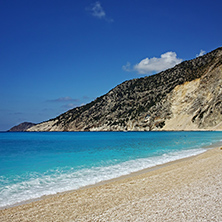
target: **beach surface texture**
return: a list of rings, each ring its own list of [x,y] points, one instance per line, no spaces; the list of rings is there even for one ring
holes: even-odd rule
[[[222,148],[215,148],[197,156],[166,164],[153,170],[148,170],[136,173],[126,177],[121,178],[104,183],[78,190],[45,197],[40,200],[7,209],[0,210],[0,221],[222,221]]]

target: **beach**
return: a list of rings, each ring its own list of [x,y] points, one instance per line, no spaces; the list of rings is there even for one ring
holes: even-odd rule
[[[21,205],[6,209],[0,210],[0,221],[222,221],[222,148],[213,148],[197,156],[176,161],[151,169],[149,169],[123,177],[77,190],[50,196],[46,196],[37,201]]]

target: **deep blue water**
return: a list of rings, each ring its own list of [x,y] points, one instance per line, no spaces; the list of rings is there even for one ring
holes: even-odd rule
[[[0,133],[0,207],[14,204],[18,202],[40,197],[46,195],[78,188],[101,181],[117,177],[149,167],[186,157],[198,154],[205,151],[207,146],[218,142],[222,142],[222,132],[119,132],[36,132],[30,133],[26,132],[18,133],[6,132],[8,133]]]

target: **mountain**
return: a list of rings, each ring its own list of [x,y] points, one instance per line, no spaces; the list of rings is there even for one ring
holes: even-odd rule
[[[139,131],[174,130],[222,130],[222,47],[205,55],[189,61],[185,61],[178,65],[172,68],[154,75],[142,78],[126,81],[112,89],[106,94],[83,106],[72,109],[61,115],[55,118],[32,127],[27,131]]]
[[[28,122],[24,122],[20,124],[11,128],[11,129],[7,131],[11,132],[18,132],[25,131],[31,127],[36,125],[36,124]]]

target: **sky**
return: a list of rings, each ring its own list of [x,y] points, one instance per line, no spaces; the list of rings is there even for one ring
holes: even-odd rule
[[[0,131],[5,131],[18,124],[24,122],[38,123],[55,117],[72,108],[83,105],[106,93],[119,84],[127,80],[152,75],[166,69],[170,68],[183,61],[195,58],[222,46],[222,15],[221,11],[222,1],[218,0],[209,1],[205,0],[160,0],[156,1],[152,0],[83,0],[79,1],[69,0],[0,0]]]

